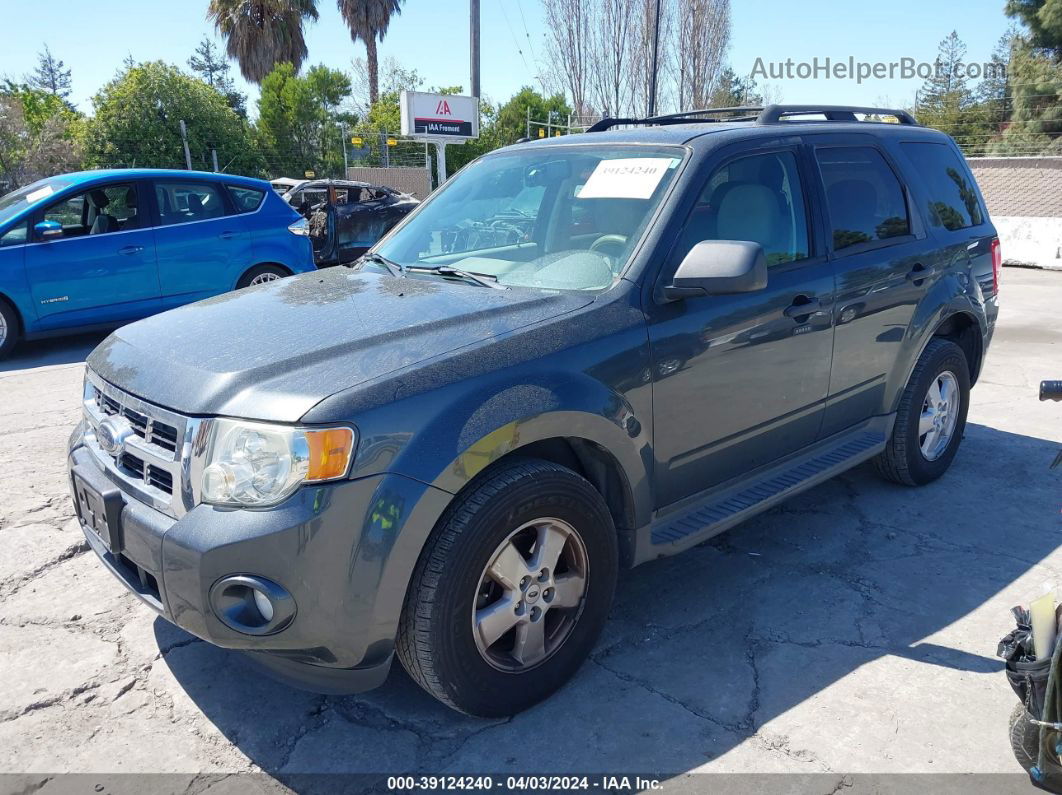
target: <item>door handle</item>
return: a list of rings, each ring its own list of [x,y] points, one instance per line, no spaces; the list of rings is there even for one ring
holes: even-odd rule
[[[229,231],[222,231],[219,236],[222,239],[226,240],[234,238],[239,234],[237,232]]]
[[[145,248],[142,246],[129,245],[119,249],[119,253],[123,255],[133,255],[141,252]]]
[[[906,275],[906,279],[917,284],[926,279],[931,274],[931,270],[921,263],[916,263]]]
[[[821,311],[821,302],[816,298],[801,294],[794,298],[793,303],[782,312],[787,317],[796,320],[802,318],[806,318]]]

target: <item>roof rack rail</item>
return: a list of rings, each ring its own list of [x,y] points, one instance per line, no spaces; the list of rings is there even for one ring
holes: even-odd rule
[[[737,113],[756,114],[764,110],[761,106],[742,106],[738,107],[730,107],[710,108],[686,111],[643,118],[603,118],[588,128],[586,132],[597,132],[604,131],[616,126],[643,124],[649,125],[656,124],[678,124],[683,122],[700,120],[708,122],[731,121],[736,119],[699,119],[703,116],[718,114],[733,114]],[[740,120],[753,120],[758,117],[754,115]]]
[[[761,110],[756,120],[758,124],[764,125],[780,123],[788,116],[801,115],[822,114],[826,121],[857,121],[856,114],[895,116],[900,124],[920,126],[915,118],[908,111],[897,109],[836,105],[790,105],[772,104]]]

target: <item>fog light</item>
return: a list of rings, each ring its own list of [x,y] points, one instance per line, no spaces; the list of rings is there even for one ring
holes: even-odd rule
[[[267,595],[263,592],[256,589],[252,589],[254,603],[261,614],[265,622],[269,622],[273,619],[274,613],[274,608]]]
[[[241,574],[227,576],[217,581],[210,589],[209,600],[213,613],[223,624],[240,633],[250,635],[268,635],[282,631],[294,620],[296,608],[292,595],[277,583],[259,576]]]

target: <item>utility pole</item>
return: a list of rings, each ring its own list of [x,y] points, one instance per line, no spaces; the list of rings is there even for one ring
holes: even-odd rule
[[[220,171],[218,161],[217,152],[216,148],[212,146],[211,149],[211,154],[213,167],[213,171],[216,173]]]
[[[480,0],[470,0],[470,49],[471,61],[470,65],[471,73],[471,96],[480,97]]]
[[[526,137],[531,139],[531,110],[528,104],[526,111]]]
[[[183,119],[179,121],[180,131],[182,139],[186,165],[187,170],[192,170],[191,160],[185,121]]]
[[[650,86],[649,90],[648,107],[647,117],[654,117],[656,110],[657,74],[658,70],[658,55],[660,28],[661,0],[656,0],[655,7],[654,29],[651,62]]]
[[[348,179],[348,165],[347,142],[347,133],[345,125],[341,125],[341,144],[343,151],[344,170],[343,171],[343,179]]]

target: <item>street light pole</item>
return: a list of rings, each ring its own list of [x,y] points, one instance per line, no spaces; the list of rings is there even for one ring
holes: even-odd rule
[[[655,116],[657,86],[658,56],[660,28],[661,0],[656,0],[655,7],[654,29],[651,62],[650,84],[648,102],[648,110],[647,117]]]

